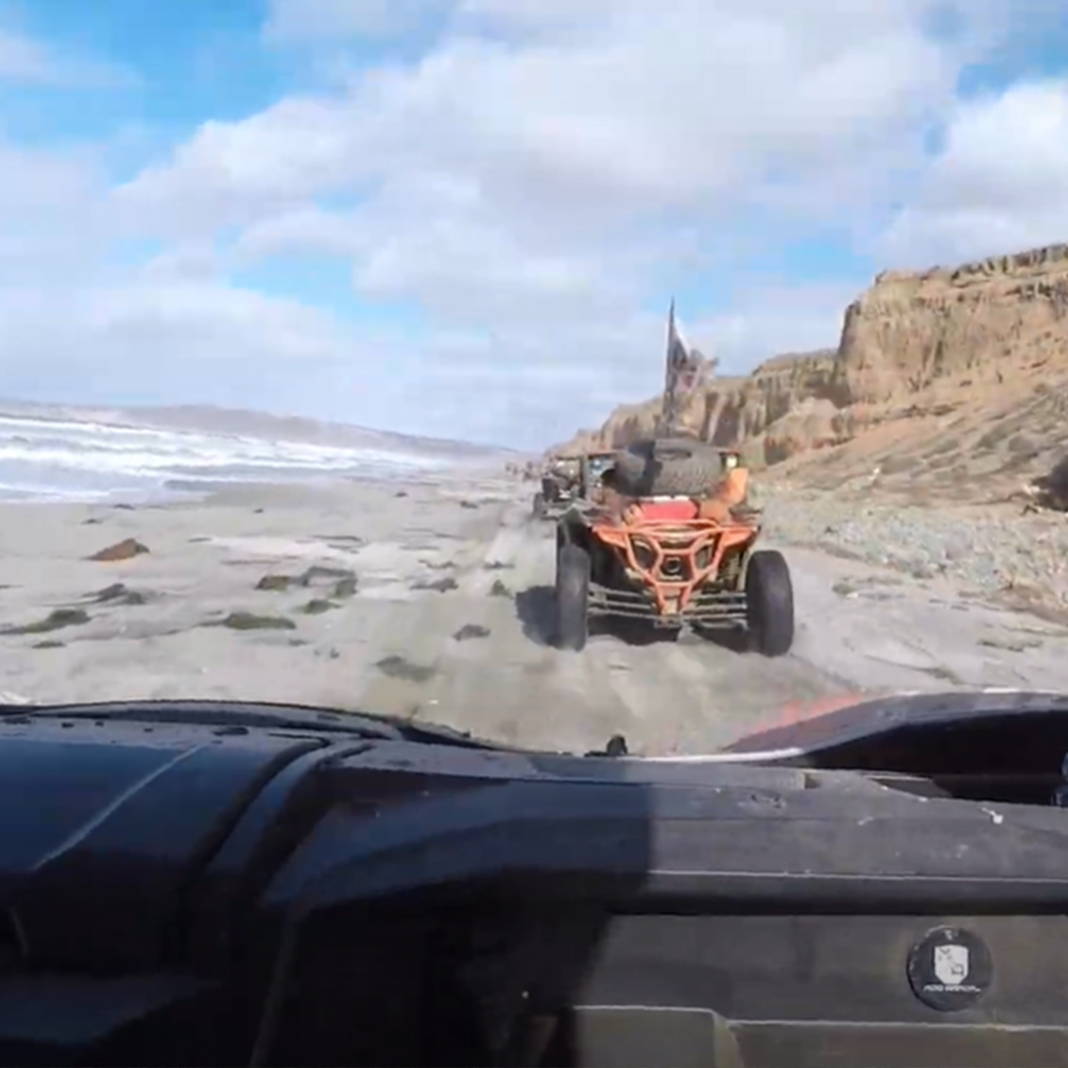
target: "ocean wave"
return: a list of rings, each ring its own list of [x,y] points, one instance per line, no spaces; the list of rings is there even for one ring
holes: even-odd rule
[[[222,482],[261,481],[289,481],[335,476],[385,476],[441,469],[448,460],[417,452],[368,447],[344,447],[292,441],[273,441],[238,435],[211,434],[6,415],[0,417],[0,499],[96,500],[117,495],[149,495],[169,493],[178,482],[185,486]]]

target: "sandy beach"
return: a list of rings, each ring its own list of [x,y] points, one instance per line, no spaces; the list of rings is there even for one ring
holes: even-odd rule
[[[791,655],[772,661],[691,635],[636,644],[611,633],[597,633],[583,653],[560,652],[550,644],[554,550],[552,526],[530,518],[530,486],[494,472],[467,469],[401,482],[343,481],[318,485],[234,486],[197,499],[156,505],[0,504],[0,687],[8,701],[55,702],[147,698],[226,698],[291,702],[406,716],[449,725],[498,742],[584,752],[622,731],[634,752],[708,752],[745,732],[845,694],[983,686],[1063,687],[1065,629],[1052,622],[982,604],[942,580],[922,581],[806,547],[783,545],[794,573],[799,633]],[[147,549],[120,561],[88,558],[128,538]]]

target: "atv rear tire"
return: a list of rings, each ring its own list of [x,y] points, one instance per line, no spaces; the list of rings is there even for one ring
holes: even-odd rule
[[[617,454],[615,484],[624,495],[640,497],[663,495],[678,496],[703,496],[722,479],[722,461],[718,450],[704,442],[685,438],[661,438],[637,442]]]
[[[557,557],[556,582],[556,641],[559,648],[580,651],[585,647],[588,635],[588,602],[590,571],[590,554],[582,547],[572,543],[559,546]]]
[[[748,563],[745,582],[747,601],[747,621],[752,647],[764,655],[771,657],[780,656],[788,652],[792,645],[794,634],[794,609],[792,584],[787,563],[780,552],[769,550],[753,552]]]
[[[544,496],[540,493],[536,493],[533,500],[532,511],[533,518],[542,519],[546,514],[546,504]]]

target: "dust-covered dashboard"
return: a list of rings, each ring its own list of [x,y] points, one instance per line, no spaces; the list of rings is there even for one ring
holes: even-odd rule
[[[482,745],[450,732],[307,709],[200,702],[3,710],[0,716],[0,904],[0,1064],[691,1065],[1042,1065],[1066,1063],[1068,1044],[1068,814],[1059,806],[1068,730],[1068,700],[1054,695],[988,694],[874,702],[844,717],[768,736],[709,759],[658,760],[520,752]]]

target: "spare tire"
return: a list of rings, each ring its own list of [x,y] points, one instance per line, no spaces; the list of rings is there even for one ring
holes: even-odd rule
[[[721,480],[723,473],[721,457],[717,449],[696,439],[682,438],[659,438],[636,442],[620,452],[616,459],[616,488],[625,496],[642,497],[662,495],[703,496]]]

